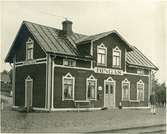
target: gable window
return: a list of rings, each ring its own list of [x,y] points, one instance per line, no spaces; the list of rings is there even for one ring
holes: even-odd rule
[[[144,75],[144,70],[142,69],[137,69],[137,74]]]
[[[68,66],[75,67],[76,65],[76,61],[75,60],[67,59],[63,59],[63,64],[64,66]]]
[[[113,67],[121,68],[121,50],[117,47],[116,46],[113,50]]]
[[[26,43],[26,60],[32,60],[33,58],[33,54],[34,42],[30,37]]]
[[[100,44],[102,45],[97,46],[97,64],[99,65],[106,66],[107,64],[107,48],[103,45],[105,44]]]
[[[122,100],[130,100],[130,83],[126,78],[123,82],[122,80]]]
[[[91,75],[88,79],[87,77],[87,83],[86,81],[87,87],[87,99],[92,100],[96,100],[97,92],[97,79],[93,78],[95,77]]]
[[[73,77],[72,76],[69,72],[66,76],[63,76],[63,83],[61,84],[63,84],[62,88],[63,86],[62,95],[62,100],[74,100],[74,88],[75,78]]]
[[[144,101],[144,84],[142,80],[139,80],[137,83],[137,100]]]

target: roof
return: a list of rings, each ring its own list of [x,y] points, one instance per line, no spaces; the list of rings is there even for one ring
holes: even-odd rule
[[[75,43],[79,44],[83,44],[81,43],[87,42],[94,41],[104,37],[110,34],[114,33],[119,36],[121,40],[123,40],[126,44],[128,46],[129,50],[133,50],[131,49],[131,45],[119,34],[116,30],[111,30],[113,31],[109,31],[98,34],[92,35],[91,36],[87,36],[83,37],[76,41],[78,42]]]
[[[42,25],[29,22],[26,21],[22,22],[26,25],[29,30],[33,35],[36,40],[38,41],[41,46],[46,52],[50,52],[59,54],[63,54],[75,56],[81,56],[76,48],[76,44],[75,46],[77,40],[86,36],[87,35],[77,34],[79,33],[74,33],[69,36],[65,37],[61,36],[60,35],[61,30],[54,28]]]
[[[150,68],[157,70],[159,69],[147,58],[147,57],[143,55],[141,51],[138,50],[135,46],[131,46],[133,49],[133,51],[129,51],[127,54],[127,58],[126,61],[128,64],[138,66]]]
[[[80,42],[81,44],[84,42],[90,41],[94,41],[104,37],[112,33],[116,33],[125,43],[128,47],[127,62],[128,64],[133,65],[151,68],[157,70],[158,68],[146,57],[135,47],[130,45],[116,30],[109,31],[94,35],[89,36],[77,33],[73,33],[70,35],[64,36],[60,36],[62,31],[62,30],[51,27],[38,24],[26,21],[23,21],[22,25],[25,25],[31,33],[35,39],[41,47],[46,53],[51,53],[59,55],[72,56],[72,57],[90,59],[91,61],[92,57],[89,55],[85,56],[81,55],[77,48],[77,46]],[[13,43],[5,60],[6,62],[10,62],[10,58],[11,58],[13,53],[12,50],[15,44],[16,39],[19,33],[18,33]]]

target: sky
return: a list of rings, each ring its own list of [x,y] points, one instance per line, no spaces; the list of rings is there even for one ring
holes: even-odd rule
[[[84,34],[90,35],[112,30],[114,29],[118,31],[131,45],[135,46],[156,65],[160,69],[156,73],[156,78],[161,82],[166,81],[165,76],[167,76],[166,68],[167,66],[165,51],[167,51],[166,46],[166,32],[167,28],[164,23],[167,22],[167,16],[166,18],[167,10],[167,1],[153,0],[124,0],[92,1],[94,0],[86,1],[66,1],[23,1],[1,1],[0,8],[0,14],[1,18],[0,25],[1,30],[0,35],[0,57],[1,55],[0,64],[0,71],[5,70],[3,69],[10,70],[10,65],[3,62],[8,52],[11,45],[14,40],[23,20],[25,20],[37,23],[42,24],[61,29],[62,27],[61,22],[67,18],[73,22],[73,31]]]

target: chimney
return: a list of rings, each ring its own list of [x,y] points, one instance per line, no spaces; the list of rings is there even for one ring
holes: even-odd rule
[[[66,20],[62,22],[62,28],[63,34],[68,35],[72,34],[73,33],[72,30],[72,23],[73,25],[72,21],[70,21],[66,19]]]

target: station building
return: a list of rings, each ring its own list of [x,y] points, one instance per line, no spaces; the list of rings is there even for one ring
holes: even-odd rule
[[[121,104],[123,107],[132,108],[148,107],[150,93],[151,91],[151,72],[158,69],[151,61],[134,46],[130,45],[116,30],[109,31],[94,35],[89,36],[77,33],[72,30],[72,22],[68,20],[62,21],[62,29],[58,29],[26,21],[23,21],[14,41],[6,57],[5,61],[13,65],[13,80],[12,84],[13,94],[13,107],[17,108],[29,105],[35,110],[55,111],[58,110],[74,110],[79,107],[81,109],[91,109],[116,108]]]

